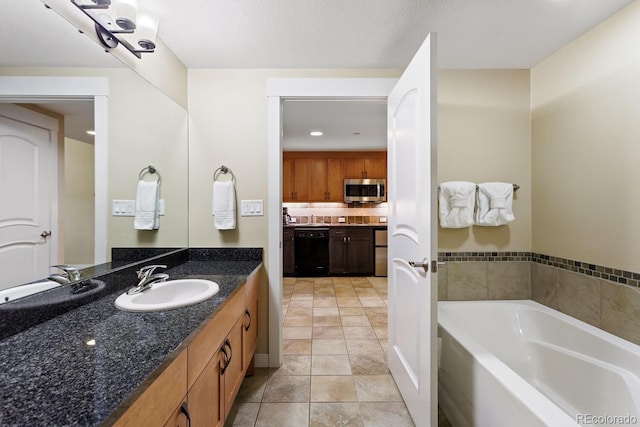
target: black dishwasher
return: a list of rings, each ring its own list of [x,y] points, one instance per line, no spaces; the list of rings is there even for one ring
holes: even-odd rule
[[[308,276],[312,277],[323,276],[327,276],[329,272],[329,228],[309,227],[307,228],[296,228],[294,236],[295,240],[295,272],[296,276]]]

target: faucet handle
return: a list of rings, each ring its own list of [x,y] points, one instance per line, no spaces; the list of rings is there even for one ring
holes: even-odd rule
[[[150,266],[145,266],[140,268],[137,272],[139,280],[145,277],[149,277],[153,272],[156,268],[162,268],[166,269],[168,265],[148,265]]]
[[[58,268],[63,271],[64,271],[70,281],[75,281],[80,280],[81,276],[78,268],[74,266],[62,264],[63,265],[54,265],[50,267],[53,267]]]

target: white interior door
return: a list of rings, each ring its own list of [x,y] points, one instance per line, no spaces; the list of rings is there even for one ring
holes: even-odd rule
[[[57,124],[53,119],[10,104],[0,104],[0,272],[0,289],[46,277],[53,260],[54,250],[50,237],[53,227],[51,220],[51,196],[57,183],[52,178],[53,160],[56,152]]]
[[[431,261],[437,261],[436,188],[436,150],[435,35],[430,33],[388,97],[388,143],[389,187],[388,196],[389,216],[388,233],[389,306],[388,365],[415,423],[418,426],[437,426],[437,277],[431,269]]]

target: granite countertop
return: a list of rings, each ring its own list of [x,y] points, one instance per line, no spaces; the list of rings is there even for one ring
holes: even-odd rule
[[[187,307],[159,312],[139,313],[125,312],[115,308],[114,301],[124,290],[118,290],[96,301],[80,307],[0,341],[0,425],[58,426],[75,425],[86,426],[112,422],[130,405],[143,381],[156,376],[184,349],[199,327],[218,310],[249,274],[259,267],[261,261],[190,261],[166,271],[171,279],[190,278],[202,278],[218,282],[220,292],[206,301]]]

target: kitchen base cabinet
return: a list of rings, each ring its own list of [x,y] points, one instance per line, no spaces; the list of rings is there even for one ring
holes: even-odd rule
[[[329,270],[329,274],[361,275],[373,275],[374,257],[373,234],[371,228],[364,229],[360,229],[338,228],[340,229],[330,229],[329,248],[330,261]]]
[[[230,411],[243,379],[253,359],[257,342],[259,270],[256,270],[247,280],[225,303],[221,310],[205,324],[187,346],[125,412],[116,422],[115,426],[136,426],[143,425],[166,426],[215,426],[222,427]]]
[[[295,276],[295,247],[294,242],[295,234],[293,228],[283,228],[283,274],[286,276]]]

